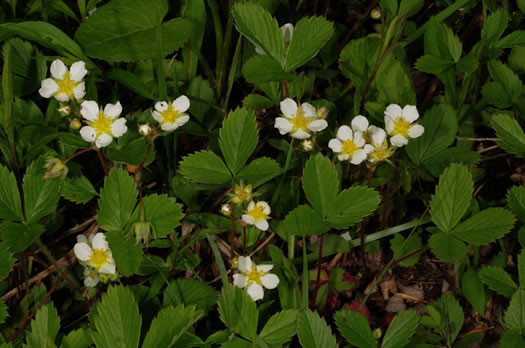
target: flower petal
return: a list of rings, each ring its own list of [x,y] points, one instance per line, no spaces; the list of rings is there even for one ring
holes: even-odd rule
[[[362,132],[355,132],[354,134],[353,143],[358,147],[363,147],[365,144],[365,140],[363,136]]]
[[[98,275],[95,275],[95,277],[91,277],[89,276],[84,278],[84,285],[85,287],[89,287],[93,288],[94,287],[98,284],[99,280],[99,279]]]
[[[357,115],[359,116],[354,117],[351,123],[351,126],[354,132],[358,131],[359,132],[363,132],[367,130],[369,125],[369,122],[367,118],[361,115]]]
[[[71,80],[76,81],[74,82],[79,82],[84,78],[87,73],[87,71],[85,67],[85,63],[83,61],[79,61],[74,63],[73,63],[70,69]]]
[[[155,105],[155,109],[160,112],[167,110],[169,108],[169,104],[165,101],[160,101],[162,102],[157,102]]]
[[[375,147],[377,147],[381,146],[384,142],[386,138],[386,131],[380,128],[376,128],[378,129],[371,133],[369,132],[372,142]]]
[[[304,113],[304,117],[317,117],[316,108],[309,103],[304,103],[301,105],[301,109],[302,107]]]
[[[168,132],[176,130],[179,127],[177,123],[164,123],[161,125],[161,129]]]
[[[176,121],[176,124],[180,127],[181,127],[189,121],[190,117],[187,115],[182,115],[184,116],[179,116]]]
[[[83,139],[88,142],[92,142],[95,141],[97,134],[95,128],[94,128],[90,126],[85,126],[80,129],[80,134]]]
[[[111,119],[115,119],[116,118],[121,114],[122,110],[122,106],[118,100],[116,104],[107,103],[104,109],[104,113]]]
[[[74,247],[74,252],[76,257],[81,261],[86,261],[90,259],[92,251],[91,247],[89,247],[89,245],[85,243],[76,243]]]
[[[58,91],[59,87],[55,80],[49,78],[41,81],[41,88],[39,89],[39,93],[42,97],[46,98],[50,98],[52,95]]]
[[[52,76],[56,79],[60,80],[63,79],[65,73],[68,71],[66,66],[65,65],[60,59],[55,59],[52,63],[50,67],[50,72]]]
[[[293,126],[291,122],[290,122],[285,118],[281,117],[277,117],[275,120],[275,124],[274,127],[279,129],[280,134],[283,135],[289,133],[293,128]]]
[[[126,133],[127,129],[126,122],[127,120],[124,118],[119,118],[111,124],[111,131],[114,137],[119,137]]]
[[[247,292],[254,301],[256,301],[263,298],[264,296],[264,292],[262,286],[258,284],[254,283],[255,284],[251,284],[247,289]]]
[[[99,148],[104,147],[110,144],[113,140],[113,139],[109,134],[105,134],[105,133],[98,136],[95,142],[95,145]]]
[[[172,102],[172,105],[174,109],[179,111],[180,112],[184,112],[189,109],[190,105],[190,100],[184,95],[182,95],[180,96]]]
[[[242,219],[246,224],[253,225],[255,224],[255,220],[251,215],[247,214],[243,214],[242,217]]]
[[[410,123],[411,123],[418,119],[419,118],[419,114],[417,110],[417,107],[413,105],[407,105],[403,108],[403,112],[402,117]]]
[[[93,249],[100,249],[107,250],[108,248],[108,244],[105,238],[105,236],[104,234],[99,232],[100,233],[95,234],[94,239],[93,237],[92,243]]]
[[[350,162],[355,165],[358,165],[366,159],[367,155],[366,151],[363,149],[359,149],[361,150],[356,150],[353,154]]]
[[[328,125],[327,121],[322,119],[320,120],[316,120],[310,123],[307,127],[308,129],[312,131],[317,132],[324,130]]]
[[[98,119],[99,108],[97,102],[88,100],[82,101],[80,113],[86,120],[90,121],[94,121]]]
[[[273,264],[260,264],[262,265],[257,265],[256,268],[259,271],[268,272],[272,270],[273,268]]]
[[[289,118],[294,118],[297,112],[297,106],[296,102],[292,99],[290,98],[286,98],[286,99],[280,102],[280,108],[283,115]]]
[[[268,221],[266,219],[262,219],[255,222],[255,226],[259,229],[263,231],[266,231],[269,227]]]
[[[103,265],[102,265],[98,271],[99,273],[110,274],[115,274],[116,270],[116,268],[115,264],[111,263],[107,263]]]
[[[82,82],[80,84],[76,86],[73,90],[73,94],[75,98],[75,99],[79,100],[83,98],[85,95],[86,94],[85,89],[85,84],[86,83]]]
[[[69,101],[69,96],[67,94],[63,93],[59,93],[59,94],[54,95],[54,98],[59,101],[61,102],[65,102]]]
[[[80,235],[77,235],[77,243],[83,243],[88,244],[88,240],[86,236],[82,234],[78,234]]]
[[[341,141],[352,140],[353,138],[353,133],[350,127],[344,125],[340,127],[337,132],[337,138],[341,140]]]
[[[279,283],[279,279],[277,275],[273,274],[265,274],[261,279],[262,284],[265,288],[270,289],[272,289],[276,288]]]
[[[408,139],[400,135],[394,135],[394,136],[390,138],[390,141],[393,146],[397,147],[401,147],[407,144],[408,143]]]
[[[411,138],[416,138],[420,136],[424,133],[424,128],[422,125],[416,124],[409,128],[408,132],[408,136]]]
[[[264,201],[260,201],[256,203],[256,206],[259,206],[263,208],[263,212],[267,215],[269,215],[271,213],[271,209],[268,203]]]
[[[394,129],[394,120],[391,118],[387,116],[385,116],[384,119],[385,123],[385,127],[386,131],[388,134],[392,134],[392,133]]]
[[[152,110],[152,116],[157,122],[161,123],[163,121],[163,117],[162,116],[158,111]]]
[[[250,271],[251,271],[252,266],[252,262],[250,257],[248,256],[249,257],[240,256],[238,259],[238,267],[239,271],[244,273]]]
[[[385,115],[393,120],[402,115],[402,111],[403,112],[400,106],[396,104],[392,104],[388,105],[384,113]]]
[[[375,147],[369,144],[365,144],[363,150],[364,150],[366,154],[368,154],[374,151]]]
[[[334,153],[338,153],[342,152],[342,145],[341,140],[333,138],[335,139],[331,139],[328,144],[329,148],[331,148]]]
[[[341,154],[337,156],[338,160],[340,161],[344,161],[349,159],[349,155],[345,153],[343,154]]]
[[[238,287],[241,288],[242,288],[246,287],[247,283],[247,279],[244,275],[237,273],[233,275],[233,284]]]
[[[291,41],[293,36],[294,28],[293,24],[289,23],[287,23],[280,27],[280,29],[282,33],[285,44],[290,42]]]
[[[301,129],[299,129],[290,135],[293,136],[291,137],[298,139],[306,139],[310,137],[311,136],[310,134],[306,132]]]

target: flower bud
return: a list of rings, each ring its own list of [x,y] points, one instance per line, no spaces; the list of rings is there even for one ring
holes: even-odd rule
[[[69,127],[73,130],[79,130],[82,125],[80,121],[76,118],[74,118],[70,121]]]
[[[301,144],[302,147],[304,151],[311,151],[313,149],[314,145],[314,141],[313,141],[310,139],[305,139]]]
[[[70,114],[71,113],[71,109],[69,105],[65,104],[60,104],[60,106],[57,110],[62,116],[66,116]]]
[[[326,119],[326,118],[328,114],[328,109],[325,107],[321,107],[321,108],[317,110],[317,117],[321,119]]]
[[[141,135],[145,136],[149,136],[147,135],[151,134],[152,128],[146,123],[147,124],[142,124],[138,127],[138,131]]]
[[[382,337],[382,332],[381,328],[378,328],[374,330],[373,333],[374,338],[379,339]]]
[[[60,159],[56,158],[48,158],[45,163],[44,167],[46,171],[44,175],[44,179],[50,179],[54,178],[65,177],[66,176],[68,172],[68,168],[67,167]]]
[[[133,225],[133,230],[136,236],[136,244],[143,242],[147,245],[150,241],[151,231],[153,227],[151,223],[144,221],[139,221]]]
[[[230,205],[226,203],[226,204],[221,205],[220,211],[223,215],[228,216],[230,216],[232,213],[232,209]]]
[[[379,20],[381,18],[382,14],[380,9],[379,8],[375,8],[377,9],[372,10],[370,14],[370,16],[372,19]]]

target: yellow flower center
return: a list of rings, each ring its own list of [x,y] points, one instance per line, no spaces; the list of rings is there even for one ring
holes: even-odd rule
[[[408,132],[411,127],[411,126],[407,120],[400,116],[399,116],[395,119],[394,124],[394,128],[392,132],[392,134],[397,135],[401,135],[405,137],[406,137],[408,136]]]
[[[297,114],[292,118],[288,120],[292,123],[294,133],[296,130],[302,130],[306,132],[308,132],[307,126],[313,121],[313,118],[304,116],[304,112],[301,107],[298,107]]]
[[[168,109],[164,111],[160,112],[161,116],[163,117],[163,121],[162,124],[167,123],[175,123],[175,122],[181,115],[181,113],[177,110],[173,108],[174,107],[170,105]]]
[[[112,135],[111,128],[111,126],[113,122],[113,120],[108,117],[101,109],[99,113],[97,116],[97,120],[88,122],[86,123],[96,129],[97,135],[104,134]]]
[[[63,93],[69,96],[72,96],[74,88],[78,85],[78,83],[72,80],[69,72],[66,72],[61,80],[55,80],[59,87],[57,94],[59,94]]]
[[[262,283],[261,279],[265,274],[265,272],[261,270],[262,271],[257,270],[256,265],[252,263],[252,267],[251,270],[246,273],[245,276],[247,279],[248,284],[252,284],[255,283],[261,285]]]
[[[251,217],[252,216],[255,221],[260,221],[258,220],[266,219],[267,215],[265,214],[264,209],[263,207],[259,205],[255,205],[248,213]]]
[[[109,256],[107,251],[103,249],[94,249],[89,260],[89,261],[97,270],[104,265],[109,262]]]
[[[351,155],[356,151],[358,150],[358,147],[352,140],[348,139],[342,143],[342,152],[347,153],[345,154]]]
[[[381,147],[377,148],[372,152],[368,155],[376,161],[379,161],[384,160],[388,158],[393,154],[394,150],[393,148],[389,148],[385,140]]]
[[[248,201],[252,199],[253,195],[251,191],[251,185],[242,186],[240,185],[235,185],[233,190],[234,192],[231,199],[232,202],[237,204],[241,203],[245,201]]]

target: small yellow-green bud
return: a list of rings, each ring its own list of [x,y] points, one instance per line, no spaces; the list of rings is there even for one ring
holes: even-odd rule
[[[65,104],[60,104],[60,107],[57,109],[59,113],[63,116],[66,116],[70,114],[71,112],[71,107],[69,105]]]
[[[379,339],[382,337],[382,332],[381,328],[378,328],[374,330],[373,333],[374,338]]]
[[[375,8],[377,9],[372,10],[370,14],[370,16],[372,19],[379,20],[381,18],[382,14],[380,9],[379,8]]]
[[[73,130],[78,130],[82,126],[81,122],[77,118],[73,118],[70,122],[69,127]]]
[[[238,259],[239,258],[235,257],[234,258],[230,260],[231,264],[231,269],[237,269],[238,267]]]
[[[135,232],[136,238],[136,244],[143,242],[146,244],[148,244],[150,240],[152,228],[153,228],[152,224],[148,222],[144,221],[139,221],[133,225],[133,231]]]
[[[326,118],[328,114],[328,109],[325,107],[321,107],[321,108],[317,110],[317,117],[321,119],[326,119]]]
[[[54,178],[65,177],[66,176],[68,172],[68,168],[67,167],[60,159],[56,158],[48,158],[45,163],[44,167],[46,171],[44,175],[44,179],[50,179]]]
[[[141,135],[145,136],[149,136],[147,135],[151,134],[152,128],[146,123],[147,124],[142,124],[138,127],[138,131]]]
[[[314,141],[313,141],[310,139],[305,139],[301,144],[302,147],[304,151],[311,151],[314,147]]]
[[[221,205],[220,211],[223,215],[228,216],[230,216],[232,213],[232,209],[230,205],[231,204],[225,204]]]

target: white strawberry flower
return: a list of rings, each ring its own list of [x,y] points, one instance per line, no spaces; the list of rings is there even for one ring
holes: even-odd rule
[[[155,110],[152,111],[153,118],[160,123],[162,130],[167,131],[173,131],[178,128],[182,126],[189,121],[189,116],[183,112],[188,110],[190,106],[190,101],[186,96],[182,95],[173,101],[163,101],[155,103]]]
[[[245,288],[249,296],[255,301],[264,298],[264,291],[263,287],[269,289],[275,289],[279,283],[279,278],[274,274],[269,273],[273,267],[271,264],[257,265],[253,263],[250,257],[239,256],[238,261],[238,271],[241,273],[235,273],[233,276],[233,284],[240,288]]]
[[[290,23],[285,24],[279,28],[282,33],[284,42],[285,51],[287,51],[288,46],[292,39],[294,30],[294,25]],[[266,55],[265,51],[259,47],[256,46],[255,49],[256,53],[260,55]]]
[[[318,118],[315,107],[308,103],[304,103],[299,106],[297,104],[292,98],[287,98],[281,102],[280,105],[281,111],[284,117],[277,117],[275,121],[275,128],[279,129],[279,133],[283,135],[289,133],[293,138],[300,139],[305,139],[310,137],[312,132],[318,132],[324,130],[328,125],[326,120]]]
[[[92,142],[99,148],[107,146],[112,142],[114,137],[116,138],[121,136],[127,131],[126,120],[125,118],[118,118],[122,111],[122,107],[120,103],[112,104],[107,104],[103,110],[95,101],[87,101],[87,100],[82,103],[80,112],[83,118],[87,120],[87,126],[82,127],[80,130],[80,134],[85,141]]]
[[[59,59],[55,59],[50,66],[50,72],[53,78],[48,78],[41,81],[41,88],[39,89],[39,93],[43,98],[48,98],[54,97],[57,101],[66,102],[73,99],[81,100],[85,94],[85,83],[82,81],[87,73],[84,62],[80,61],[73,63],[69,71],[66,65]]]
[[[89,267],[85,267],[83,272],[84,276],[84,286],[93,288],[94,287],[99,283],[99,277],[96,271],[93,269]]]
[[[242,215],[242,219],[245,223],[251,225],[255,225],[259,230],[266,231],[269,227],[269,225],[266,219],[270,219],[269,214],[271,213],[271,209],[268,203],[264,201],[259,201],[256,203],[252,200],[245,211],[245,214]]]
[[[393,146],[402,147],[408,143],[409,138],[416,138],[420,136],[424,133],[424,127],[418,124],[413,123],[419,118],[419,114],[415,105],[407,105],[403,108],[396,104],[389,104],[384,113],[385,127],[387,133],[391,136],[390,141]]]
[[[343,125],[337,130],[337,138],[331,139],[327,145],[336,153],[338,158],[340,161],[349,160],[353,164],[358,165],[366,159],[367,155],[367,150],[364,148],[365,144],[365,140],[363,137],[363,133],[359,131],[353,131],[350,127]]]
[[[97,273],[110,274],[115,274],[116,268],[114,260],[111,251],[103,233],[97,233],[93,238],[89,244],[82,238],[75,244],[74,249],[75,256],[86,265],[95,269]]]
[[[388,158],[394,153],[395,149],[394,147],[389,147],[388,143],[386,139],[386,132],[381,128],[374,126],[370,126],[367,131],[370,144],[366,144],[364,148],[368,155],[368,161],[372,163],[384,160]]]

